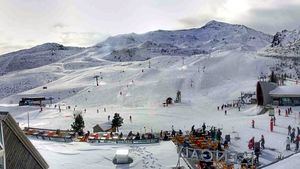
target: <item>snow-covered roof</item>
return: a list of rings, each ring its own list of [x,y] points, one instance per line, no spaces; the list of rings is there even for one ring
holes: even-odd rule
[[[123,156],[128,156],[129,152],[129,150],[127,149],[119,149],[116,151],[116,155]]]
[[[280,86],[271,91],[270,92],[269,94],[273,97],[300,97],[300,86]]]

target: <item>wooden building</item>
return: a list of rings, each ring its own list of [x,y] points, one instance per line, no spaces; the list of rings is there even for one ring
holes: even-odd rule
[[[22,131],[13,118],[8,112],[0,112],[0,169],[45,169],[50,168],[46,162],[40,154],[29,140]]]

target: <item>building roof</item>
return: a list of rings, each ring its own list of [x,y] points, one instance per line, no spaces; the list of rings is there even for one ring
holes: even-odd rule
[[[50,168],[44,159],[30,141],[25,135],[11,115],[7,112],[1,112],[0,110],[0,119],[8,128],[11,132],[9,133],[13,133],[16,137],[12,137],[6,138],[4,139],[10,142],[12,142],[14,141],[9,139],[13,139],[17,138],[18,141],[26,148],[29,153],[35,160],[38,164],[39,164],[40,168],[45,169]],[[4,151],[16,152],[13,150],[7,150],[6,147],[8,146],[4,145],[4,146],[6,150]],[[17,153],[16,156],[18,156]],[[4,136],[5,138],[5,133]],[[7,142],[6,144],[8,144]]]
[[[270,97],[300,97],[300,86],[278,86],[278,87],[268,93],[272,96]]]

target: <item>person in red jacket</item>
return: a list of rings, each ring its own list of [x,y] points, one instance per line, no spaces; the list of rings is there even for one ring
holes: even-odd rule
[[[254,149],[254,137],[253,137],[249,140],[248,147],[250,149]]]
[[[270,123],[270,131],[273,132],[273,127],[274,125],[273,118],[271,118]]]

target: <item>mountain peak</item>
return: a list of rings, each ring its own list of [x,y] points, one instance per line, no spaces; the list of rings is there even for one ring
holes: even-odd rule
[[[213,27],[227,25],[231,25],[227,23],[214,20],[212,20],[208,22],[205,24],[205,27]]]

